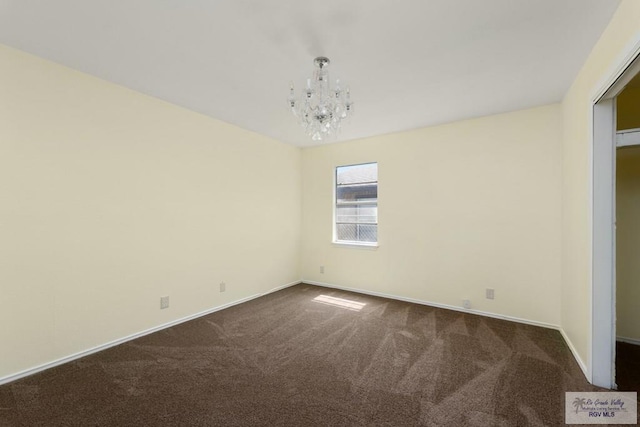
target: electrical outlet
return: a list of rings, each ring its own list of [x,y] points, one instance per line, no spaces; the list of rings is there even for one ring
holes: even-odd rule
[[[469,309],[471,308],[471,304],[470,300],[465,299],[464,301],[463,299],[463,306],[465,309]]]
[[[220,282],[219,288],[220,286],[220,292],[225,292],[226,290],[226,283],[224,282]]]
[[[320,273],[323,274],[324,274],[325,268],[325,267],[321,265],[319,269]]]
[[[167,309],[169,306],[169,296],[164,296],[160,298],[160,308],[163,309]]]
[[[487,288],[486,291],[486,298],[489,299],[493,300],[494,298],[494,293],[495,293],[494,289],[490,288]]]

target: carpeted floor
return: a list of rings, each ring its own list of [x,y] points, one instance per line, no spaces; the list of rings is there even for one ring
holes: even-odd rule
[[[298,285],[124,344],[0,387],[0,425],[5,426],[330,426],[543,426],[564,426],[564,391],[596,391],[588,384],[558,331],[441,309],[307,285]]]
[[[625,391],[634,391],[638,392],[638,400],[640,403],[640,346],[617,341],[616,344],[616,382],[618,386],[618,390]]]

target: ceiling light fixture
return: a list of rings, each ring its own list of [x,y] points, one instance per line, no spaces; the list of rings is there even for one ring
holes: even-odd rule
[[[291,110],[307,133],[315,141],[322,141],[335,137],[340,130],[341,122],[353,113],[353,104],[350,98],[349,88],[342,90],[339,80],[336,80],[335,89],[331,89],[327,68],[331,61],[325,57],[317,57],[314,61],[316,68],[313,78],[309,78],[301,100],[296,100],[293,83],[290,88],[289,103]]]

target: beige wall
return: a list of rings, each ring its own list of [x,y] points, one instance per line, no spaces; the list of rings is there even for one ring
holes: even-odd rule
[[[350,142],[303,149],[303,233],[302,276],[308,280],[459,307],[464,299],[470,299],[475,310],[555,325],[560,323],[561,219],[561,112],[560,104]],[[349,248],[332,245],[333,174],[335,166],[374,161],[379,163],[379,246],[378,250]],[[485,288],[495,288],[495,300],[485,300]],[[326,267],[323,275],[319,271],[319,265]]]
[[[624,0],[563,100],[561,109],[556,105],[340,144],[300,150],[16,51],[0,46],[0,322],[0,378],[137,332],[297,280],[301,275],[310,280],[456,306],[469,297],[476,309],[561,326],[583,365],[588,367],[591,312],[591,103],[593,94],[616,67],[640,30],[640,1]],[[376,251],[337,247],[331,244],[332,176],[335,165],[370,161],[380,163],[380,246]],[[171,309],[158,310],[160,295],[171,295]],[[496,300],[484,300],[485,287],[496,288]],[[219,294],[217,283],[227,281],[227,293]]]
[[[258,135],[22,53],[0,45],[0,279],[0,378],[208,309],[264,292],[299,279],[300,203],[300,149]],[[160,311],[159,298],[169,294],[171,308]],[[225,294],[218,291],[221,280],[228,284]]]
[[[562,103],[563,109],[563,211],[562,232],[563,242],[562,265],[563,284],[562,289],[562,328],[585,367],[590,367],[591,305],[591,251],[592,247],[591,212],[591,140],[592,124],[591,120],[592,98],[609,77],[614,73],[633,42],[637,41],[637,35],[640,30],[640,2],[633,0],[624,0],[620,6],[567,93]]]
[[[639,257],[640,251],[640,147],[630,147],[617,150],[616,194],[617,204],[616,278],[617,284],[616,294],[617,306],[617,336],[624,338],[640,341],[640,261]]]
[[[640,86],[634,86],[630,87],[626,87],[616,99],[617,127],[618,130],[631,129],[640,128]]]

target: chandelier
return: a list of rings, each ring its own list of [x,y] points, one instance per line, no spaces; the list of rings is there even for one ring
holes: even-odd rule
[[[342,121],[350,116],[353,110],[353,104],[350,98],[349,88],[342,90],[339,80],[336,80],[335,88],[331,90],[328,71],[330,60],[325,57],[317,57],[314,61],[316,68],[313,78],[307,79],[306,88],[303,92],[302,99],[296,100],[293,83],[290,88],[290,94],[288,99],[291,110],[312,140],[317,141],[322,141],[336,136],[340,129]]]

